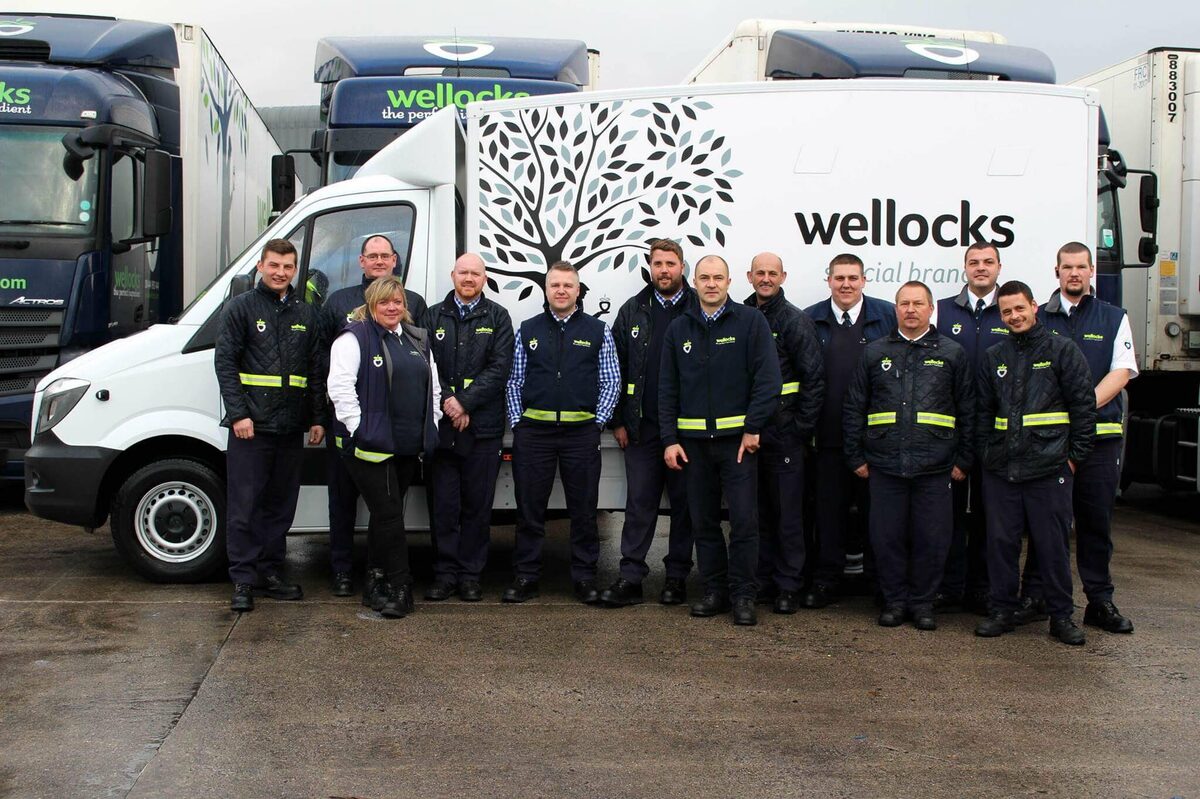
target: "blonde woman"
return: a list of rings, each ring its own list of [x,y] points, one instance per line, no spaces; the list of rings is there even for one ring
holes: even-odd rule
[[[422,458],[430,456],[436,445],[436,426],[441,416],[440,384],[424,330],[412,324],[401,279],[390,275],[376,279],[365,291],[365,304],[354,311],[352,323],[335,339],[330,352],[328,392],[334,407],[336,442],[349,471],[371,514],[368,530],[368,576],[362,602],[387,618],[402,618],[414,608],[404,524],[404,497]]]

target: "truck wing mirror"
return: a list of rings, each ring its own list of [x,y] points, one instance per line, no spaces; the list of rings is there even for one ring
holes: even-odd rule
[[[1158,247],[1154,236],[1146,236],[1140,239],[1138,249],[1138,256],[1140,264],[1149,265],[1154,263],[1158,251]]]
[[[160,237],[170,232],[172,224],[172,160],[170,155],[160,150],[146,150],[144,161],[142,220],[142,234],[147,237]]]
[[[83,173],[83,163],[94,156],[94,149],[83,143],[81,134],[77,131],[72,131],[63,136],[62,143],[66,151],[63,158],[63,168],[66,175],[73,181],[78,181]]]
[[[1151,173],[1142,175],[1139,188],[1139,206],[1142,232],[1153,235],[1156,233],[1158,208],[1160,203],[1157,191],[1157,176]]]
[[[249,291],[253,287],[254,283],[255,272],[235,275],[231,280],[227,300]]]
[[[290,153],[272,156],[271,166],[272,212],[279,213],[290,207],[295,200],[295,188],[296,172],[294,158]]]

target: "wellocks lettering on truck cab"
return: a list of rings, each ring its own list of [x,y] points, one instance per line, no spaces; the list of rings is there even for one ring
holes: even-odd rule
[[[969,200],[961,200],[958,213],[945,213],[930,217],[920,213],[900,214],[901,208],[895,199],[872,199],[869,212],[810,212],[798,211],[794,214],[801,237],[805,244],[832,244],[836,236],[848,246],[881,245],[923,246],[931,240],[938,246],[949,248],[965,247],[976,241],[990,241],[1000,248],[1008,247],[1015,241],[1014,216],[1008,215],[973,214]]]

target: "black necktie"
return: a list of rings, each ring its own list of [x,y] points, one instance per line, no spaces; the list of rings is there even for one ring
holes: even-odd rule
[[[843,327],[847,327],[847,328],[852,326],[852,322],[848,311],[843,311],[841,323]]]
[[[981,298],[977,300],[975,308],[975,314],[977,317],[983,312],[985,305],[985,301]]]
[[[1076,308],[1075,306],[1071,306],[1068,311],[1068,317],[1073,317]]]

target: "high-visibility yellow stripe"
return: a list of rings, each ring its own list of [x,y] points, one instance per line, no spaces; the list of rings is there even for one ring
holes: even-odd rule
[[[296,375],[289,375],[289,386],[292,387],[306,388],[308,383],[307,377]]]
[[[868,414],[868,426],[877,426],[882,425],[895,424],[897,416],[896,412],[880,412],[876,413]]]
[[[354,453],[357,458],[374,463],[380,463],[392,457],[392,453],[383,453],[367,451],[356,447]]]
[[[470,386],[475,379],[469,378],[464,378],[463,385],[464,389]]]
[[[1023,426],[1048,426],[1069,424],[1069,415],[1065,412],[1048,412],[1050,413],[1027,414],[1023,416],[1022,420]]]
[[[789,382],[783,384],[782,388],[781,395],[795,394],[799,392],[799,382]]]
[[[698,430],[702,431],[706,429],[706,420],[693,418],[677,418],[677,428],[680,430]]]
[[[635,391],[635,384],[630,382],[627,386],[627,395],[634,395]]]
[[[738,416],[722,417],[715,419],[715,429],[722,430],[731,429],[744,426],[745,420],[745,414]]]
[[[343,438],[340,436],[335,436],[335,445],[338,449],[343,447]]]
[[[1008,430],[1008,420],[1005,418],[995,417],[995,429],[1000,430]]]
[[[1122,425],[1119,423],[1098,423],[1096,427],[1096,435],[1123,435],[1123,430]]]
[[[240,380],[243,385],[263,387],[282,387],[282,379],[280,376],[242,373],[239,373]]]
[[[916,418],[917,424],[925,424],[943,427],[952,428],[956,427],[956,421],[955,417],[947,415],[929,412],[918,412]]]
[[[527,418],[539,421],[556,422],[579,422],[596,418],[593,413],[581,411],[565,411],[561,412],[533,409],[525,409],[522,415]]]

